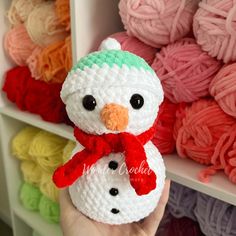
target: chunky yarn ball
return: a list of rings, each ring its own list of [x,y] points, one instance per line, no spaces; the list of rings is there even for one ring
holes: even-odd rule
[[[10,8],[7,14],[8,19],[12,25],[15,25],[23,23],[27,20],[28,16],[35,6],[43,2],[45,0],[13,0],[11,4]]]
[[[66,57],[62,57],[61,55],[61,51],[65,45],[65,41],[61,40],[51,44],[43,49],[38,56],[38,61],[37,65],[38,67],[38,71],[41,76],[40,79],[48,83],[60,83],[64,82],[68,72],[66,71],[65,66],[65,61]]]
[[[76,142],[69,140],[67,144],[66,145],[63,150],[63,154],[62,159],[63,159],[63,163],[66,163],[70,158],[72,154],[72,152],[76,146]]]
[[[41,181],[42,175],[42,171],[40,167],[33,161],[23,161],[20,166],[24,181],[37,187],[39,187],[39,185]]]
[[[199,4],[199,8],[194,17],[193,28],[194,34],[197,40],[197,43],[201,46],[203,50],[209,53],[212,57],[216,57],[218,60],[222,60],[226,63],[236,60],[236,27],[235,23],[236,11],[236,2],[233,0],[202,0]]]
[[[68,0],[56,0],[55,4],[56,6],[56,13],[60,23],[66,27],[66,30],[70,30],[70,1]]]
[[[224,202],[217,199],[211,197],[202,193],[198,193],[197,201],[197,205],[195,209],[195,214],[200,225],[201,229],[204,234],[204,235],[211,236],[232,236],[236,235],[236,207]]]
[[[152,69],[153,68],[160,79],[166,96],[170,101],[174,103],[187,102],[192,102],[196,100],[209,94],[209,85],[211,81],[215,75],[221,67],[221,63],[214,59],[210,57],[207,53],[202,51],[200,47],[195,41],[194,39],[186,38],[162,48],[160,52],[156,54],[156,57],[152,65]]]
[[[36,161],[39,166],[45,171],[49,173],[53,173],[53,172],[56,168],[62,164],[62,153],[64,148],[67,143],[67,140],[61,137],[46,131],[40,131],[34,138],[30,146],[29,153]]]
[[[55,4],[52,0],[47,2],[43,2],[42,4],[37,5],[29,15],[27,20],[26,23],[26,28],[33,42],[38,45],[44,47],[57,41],[62,40],[66,37],[68,33],[66,33],[65,28],[65,27],[61,25],[56,14]]]
[[[59,204],[51,200],[45,196],[42,196],[39,203],[39,212],[40,214],[47,222],[52,223],[59,223],[60,217],[60,209]]]
[[[32,211],[36,211],[39,209],[39,205],[40,201],[42,195],[39,189],[36,187],[30,184],[26,183],[24,183],[21,188],[20,191],[20,199],[22,203],[25,208]]]
[[[199,163],[208,165],[213,164],[212,158],[214,153],[218,158],[219,154],[220,148],[216,148],[218,142],[223,135],[227,132],[232,129],[232,127],[235,123],[235,119],[223,112],[222,110],[214,100],[209,99],[202,99],[186,107],[184,111],[184,116],[183,112],[179,118],[177,115],[176,125],[179,125],[175,129],[177,133],[176,141],[176,145],[177,151],[179,156],[183,158],[189,158]]]
[[[197,220],[194,214],[194,210],[196,205],[196,202],[197,192],[189,188],[183,186],[179,184],[172,182],[171,185],[169,198],[168,205],[168,209],[172,215],[176,217],[176,218],[187,217],[193,220]]]
[[[236,118],[236,63],[232,63],[234,64],[227,65],[221,69],[211,82],[209,90],[211,95],[214,97],[217,102],[224,112]]]
[[[191,29],[194,14],[197,9],[198,1],[188,0],[160,0],[156,1],[144,0],[120,0],[119,7],[120,11],[120,15],[123,23],[128,34],[136,37],[145,43],[154,47],[159,48],[163,46],[173,42],[183,37],[188,34]]]
[[[175,141],[173,135],[173,130],[176,118],[176,112],[178,105],[176,104],[171,103],[168,99],[164,99],[164,101],[161,105],[159,109],[158,117],[155,124],[155,133],[153,138],[152,141],[156,147],[157,147],[161,154],[168,154],[172,153],[175,149]]]
[[[113,38],[117,40],[120,44],[121,45],[121,49],[125,51],[128,51],[142,58],[150,65],[151,65],[155,57],[156,52],[157,54],[157,49],[150,46],[144,43],[135,37],[129,36],[128,36],[126,32],[119,32],[109,36],[109,38]]]
[[[40,182],[40,190],[44,196],[45,196],[51,200],[55,202],[58,202],[59,196],[59,191],[57,187],[55,185],[52,180],[52,175],[51,173],[43,172]]]
[[[4,40],[4,47],[7,53],[12,60],[18,65],[22,66],[27,64],[26,62],[28,58],[32,53],[35,48],[37,47],[35,43],[33,43],[33,42],[29,36],[25,27],[23,24],[19,24],[6,33]]]
[[[29,151],[30,145],[33,139],[40,131],[40,129],[30,126],[28,126],[26,127],[16,134],[12,141],[12,154],[20,160],[25,161],[31,161],[32,159],[31,155],[29,155]]]

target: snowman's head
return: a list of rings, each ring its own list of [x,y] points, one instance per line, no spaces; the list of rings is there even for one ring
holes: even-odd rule
[[[104,50],[92,53],[81,59],[68,75],[61,92],[61,98],[66,105],[66,109],[69,117],[74,123],[78,127],[87,133],[96,134],[127,132],[137,135],[149,129],[153,124],[157,116],[159,106],[163,100],[163,91],[159,80],[155,73],[147,63],[141,58],[135,55],[125,51],[115,49],[111,50]]]

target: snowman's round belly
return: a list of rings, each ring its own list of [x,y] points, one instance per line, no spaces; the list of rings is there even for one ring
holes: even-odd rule
[[[126,166],[124,161],[124,157],[122,153],[112,154],[101,159],[87,172],[69,188],[69,190],[73,204],[85,215],[97,221],[110,224],[123,224],[138,221],[151,213],[156,207],[164,186],[165,172],[163,161],[158,151],[150,145],[149,149],[146,144],[145,148],[147,156],[147,160],[151,169],[156,173],[157,179],[157,188],[146,195],[138,196],[130,184]]]

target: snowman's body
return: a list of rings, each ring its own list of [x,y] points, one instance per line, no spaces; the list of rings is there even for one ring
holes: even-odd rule
[[[130,184],[129,178],[126,167],[123,154],[119,153],[115,154],[113,153],[108,156],[102,158],[88,171],[71,186],[70,186],[69,190],[72,201],[79,211],[91,218],[97,221],[110,224],[120,224],[138,221],[147,216],[154,210],[158,202],[164,186],[165,176],[165,167],[161,156],[159,152],[152,142],[149,142],[144,146],[148,163],[150,167],[155,173],[157,177],[156,182],[158,187],[146,195],[138,196]],[[75,153],[82,150],[83,148],[79,143],[73,153]]]

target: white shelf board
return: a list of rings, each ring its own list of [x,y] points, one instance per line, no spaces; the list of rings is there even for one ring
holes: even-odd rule
[[[227,202],[236,206],[236,185],[230,182],[227,176],[222,172],[217,172],[215,175],[211,176],[209,183],[204,183],[198,180],[198,173],[206,167],[188,159],[183,159],[179,157],[175,154],[171,155],[165,155],[164,160],[167,170],[167,177],[175,182],[183,185],[221,200]]]
[[[38,212],[29,211],[22,206],[18,204],[12,206],[12,207],[14,214],[18,216],[21,219],[28,225],[33,229],[38,232],[41,236],[62,236],[62,233],[59,224],[52,224],[48,223],[42,218]]]
[[[191,160],[179,158],[176,154],[171,155],[165,155],[164,160],[166,165],[167,171],[167,177],[172,180],[176,182],[219,199],[234,205],[236,205],[236,186],[229,181],[227,176],[223,173],[218,172],[217,174],[211,177],[211,181],[208,183],[203,183],[198,180],[198,173],[206,167]],[[27,112],[23,112],[19,110],[13,106],[7,106],[9,107],[0,108],[0,113],[26,123],[40,128],[56,134],[65,138],[72,140],[74,140],[73,133],[73,128],[69,126],[62,124],[55,124],[48,122],[43,121],[39,116]]]
[[[67,125],[63,124],[56,124],[49,122],[44,121],[39,115],[37,115],[24,111],[20,111],[17,107],[13,106],[6,106],[8,107],[4,107],[0,108],[0,113],[26,123],[39,128],[43,129],[52,133],[54,133],[62,137],[72,140],[74,140],[73,132],[73,128]]]

